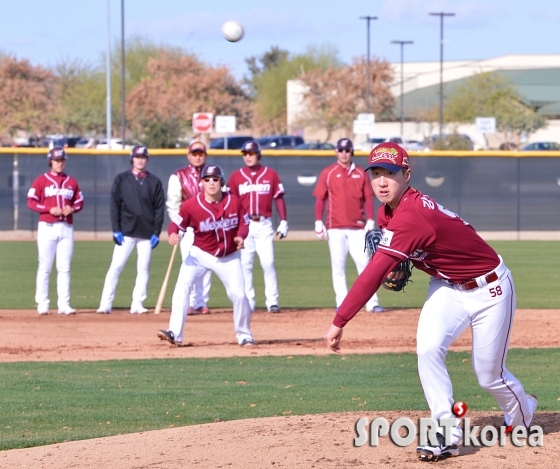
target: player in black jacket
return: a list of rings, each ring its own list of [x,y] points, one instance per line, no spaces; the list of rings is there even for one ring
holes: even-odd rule
[[[163,222],[165,202],[163,188],[160,179],[148,172],[146,168],[149,156],[147,148],[143,146],[136,146],[131,150],[130,159],[132,166],[131,170],[119,174],[115,177],[112,188],[110,208],[113,237],[116,244],[113,254],[112,261],[106,276],[98,313],[110,314],[119,277],[134,247],[137,247],[137,274],[135,287],[132,294],[132,301],[130,309],[130,314],[141,314],[149,312],[142,304],[146,298],[149,279],[149,273],[152,249],[157,246]]]

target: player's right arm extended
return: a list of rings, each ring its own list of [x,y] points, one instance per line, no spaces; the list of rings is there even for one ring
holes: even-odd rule
[[[367,302],[379,288],[385,279],[388,273],[391,272],[401,259],[391,256],[379,251],[377,251],[362,273],[360,274],[340,306],[336,315],[333,321],[334,325],[341,328],[345,326],[358,312]]]

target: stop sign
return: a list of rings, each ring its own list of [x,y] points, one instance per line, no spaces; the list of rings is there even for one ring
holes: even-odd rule
[[[207,133],[212,132],[213,128],[213,113],[194,113],[192,121],[193,131],[196,133]]]

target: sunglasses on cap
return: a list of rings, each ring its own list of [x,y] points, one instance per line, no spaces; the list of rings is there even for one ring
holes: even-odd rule
[[[221,182],[221,178],[217,177],[205,177],[204,176],[203,181],[208,182]]]

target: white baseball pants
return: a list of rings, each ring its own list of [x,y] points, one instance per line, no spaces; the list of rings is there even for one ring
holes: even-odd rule
[[[222,282],[229,298],[233,305],[233,318],[237,341],[241,343],[244,339],[252,339],[252,334],[250,330],[251,310],[245,294],[242,271],[238,253],[236,252],[228,256],[219,258],[203,251],[194,245],[186,259],[182,264],[172,300],[172,308],[169,325],[169,330],[173,332],[176,342],[182,342],[185,322],[188,314],[189,299],[192,289],[197,281],[201,279],[208,271],[215,273]]]
[[[149,275],[152,252],[150,240],[125,236],[121,246],[115,245],[113,253],[112,261],[106,276],[100,303],[100,309],[107,311],[111,311],[116,289],[120,275],[135,246],[137,250],[137,273],[135,285],[132,295],[132,299],[131,310],[143,307],[143,303],[147,296],[147,292],[149,280]]]
[[[366,251],[364,251],[365,241],[364,236],[366,235],[362,229],[327,229],[329,247],[331,260],[333,288],[335,292],[336,306],[338,308],[345,298],[348,292],[346,277],[346,261],[349,252],[354,261],[359,275],[369,263],[369,257]],[[374,307],[380,305],[376,292],[366,304],[366,310],[372,311]]]
[[[514,427],[519,425],[530,426],[535,408],[528,399],[522,384],[506,369],[506,360],[516,305],[516,297],[513,280],[510,272],[502,261],[495,271],[499,277],[497,281],[470,291],[461,291],[455,286],[435,277],[431,278],[427,300],[421,312],[417,333],[418,371],[426,399],[433,419],[448,418],[456,418],[451,409],[454,402],[452,385],[445,363],[447,350],[469,325],[472,330],[472,365],[480,386],[494,396],[504,413],[506,424]],[[462,428],[456,427],[453,433],[453,444],[462,442]],[[486,284],[483,275],[481,283]]]
[[[258,255],[264,275],[265,297],[265,303],[268,309],[274,305],[279,305],[278,300],[279,293],[278,291],[277,276],[274,261],[274,232],[271,218],[266,218],[261,221],[251,221],[249,227],[249,233],[247,237],[244,241],[244,249],[240,250],[240,256],[245,285],[245,292],[253,312],[256,305],[255,292],[253,284],[253,270],[255,251]]]
[[[48,313],[50,303],[49,296],[49,277],[51,272],[54,259],[56,254],[58,309],[60,311],[66,311],[70,309],[70,268],[73,252],[74,243],[73,234],[73,226],[64,222],[49,223],[45,222],[39,222],[37,235],[38,257],[38,267],[36,279],[36,291],[35,300],[37,304],[37,311],[40,313]]]
[[[211,277],[212,271],[209,270],[202,278],[197,281],[192,290],[190,298],[190,306],[194,309],[198,309],[202,307],[206,307],[209,300],[209,294],[211,287]],[[192,228],[189,226],[181,239],[180,244],[181,256],[183,263],[186,259],[194,242],[194,233]]]

